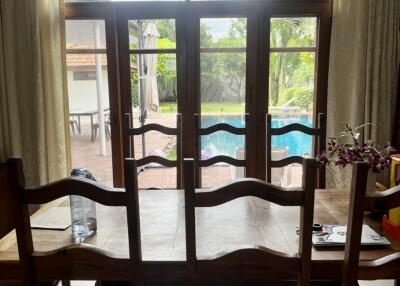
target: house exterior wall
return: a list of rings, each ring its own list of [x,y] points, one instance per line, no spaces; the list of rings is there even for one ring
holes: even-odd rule
[[[96,80],[73,80],[73,71],[92,71],[95,69],[81,69],[77,70],[67,70],[68,84],[69,107],[70,111],[74,110],[91,109],[97,109],[97,93]],[[102,72],[102,92],[103,100],[105,108],[109,107],[108,77],[107,70],[103,69]]]

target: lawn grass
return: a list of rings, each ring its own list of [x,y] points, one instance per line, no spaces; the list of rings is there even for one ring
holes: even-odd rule
[[[201,106],[201,112],[204,113],[222,113],[220,112],[227,113],[244,113],[245,107],[244,105],[237,103],[202,103]],[[177,111],[177,107],[176,103],[160,103],[160,112],[163,113],[176,113]]]
[[[167,159],[170,160],[176,160],[177,158],[176,153],[177,149],[176,146],[177,148],[176,144],[175,144],[167,155]]]
[[[241,114],[245,113],[245,105],[238,103],[216,103],[210,102],[212,103],[201,103],[201,112],[204,113],[217,114],[215,113],[237,114]],[[160,113],[177,113],[177,103],[161,102],[160,105]],[[270,110],[269,113],[272,114],[280,114],[291,115],[286,112],[282,112],[278,110]],[[298,113],[295,114],[298,115]]]

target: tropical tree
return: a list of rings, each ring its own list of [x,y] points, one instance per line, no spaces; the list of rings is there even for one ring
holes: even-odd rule
[[[269,71],[269,103],[274,106],[285,104],[289,99],[291,104],[303,101],[299,98],[304,98],[307,93],[312,103],[312,96],[314,77],[314,58],[312,53],[302,52],[270,52]],[[283,47],[309,47],[315,45],[316,22],[314,18],[276,18],[271,20],[270,45],[272,48]],[[290,89],[285,96],[285,92],[289,87]],[[309,90],[305,94],[305,89]],[[302,108],[306,106],[302,104]],[[282,99],[286,99],[284,102]]]
[[[227,53],[220,53],[218,61],[221,66],[222,75],[229,81],[228,87],[236,95],[238,103],[242,103],[242,98],[244,94],[245,81],[246,69],[246,54],[244,50],[243,52]],[[232,48],[246,48],[246,40],[247,22],[245,18],[240,18],[232,21],[227,37],[222,38],[217,42],[216,46],[223,48],[225,47]]]
[[[313,52],[272,52],[269,56],[269,104],[274,106],[287,105],[297,106],[306,110],[312,107],[314,80],[314,72],[315,60]],[[201,101],[212,102],[226,101],[227,96],[239,104],[243,101],[246,78],[246,52],[241,50],[232,52],[220,51],[200,53]],[[271,20],[270,31],[270,48],[285,47],[306,47],[315,46],[316,22],[315,18],[275,18]],[[232,19],[228,30],[224,35],[217,37],[213,33],[210,26],[205,22],[200,22],[200,44],[202,48],[245,48],[247,35],[247,19]],[[176,101],[177,93],[176,58],[174,54],[159,54],[157,62],[157,76],[160,98],[167,101]],[[175,20],[156,20],[157,28],[160,34],[157,44],[158,49],[169,48],[176,48]],[[132,71],[132,95],[134,104],[138,104],[137,93],[137,72]],[[137,35],[136,25],[130,25],[130,34]],[[133,65],[137,64],[137,56],[132,54],[132,61]]]

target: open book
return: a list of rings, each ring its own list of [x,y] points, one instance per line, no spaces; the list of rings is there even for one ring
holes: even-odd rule
[[[314,232],[313,236],[312,241],[315,246],[336,246],[345,245],[346,239],[347,225],[324,225],[322,230]],[[390,242],[384,237],[375,232],[371,227],[367,225],[363,225],[361,243],[361,245],[378,246],[386,245],[390,245]]]

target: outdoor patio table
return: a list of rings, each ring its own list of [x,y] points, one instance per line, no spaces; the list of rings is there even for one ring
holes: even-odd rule
[[[80,134],[81,130],[81,124],[80,117],[82,116],[86,116],[90,117],[91,131],[91,142],[93,143],[95,139],[94,136],[94,119],[93,121],[94,116],[98,114],[98,109],[96,108],[92,108],[94,109],[71,109],[69,115],[71,117],[72,117],[76,116],[78,119],[78,131]],[[104,111],[109,111],[109,108],[105,108]]]
[[[251,197],[247,197],[234,200],[221,206],[209,208],[200,208],[196,210],[197,224],[197,250],[199,259],[211,257],[222,251],[235,249],[250,245],[261,245],[281,251],[297,252],[298,238],[296,231],[299,221],[299,209],[295,207],[283,207]],[[141,190],[139,194],[140,202],[141,231],[143,262],[143,274],[146,281],[155,281],[172,282],[183,281],[185,276],[185,243],[184,198],[183,190]],[[124,258],[128,258],[128,245],[125,208],[115,208],[97,205],[98,233],[87,241]],[[349,195],[347,190],[331,190],[317,190],[316,194],[314,222],[325,224],[347,224],[347,216]],[[330,248],[322,249],[312,248],[312,280],[340,280],[342,263],[344,255],[343,248]],[[11,232],[0,241],[0,279],[19,278],[20,272],[15,232]],[[71,243],[71,228],[64,231],[40,230],[32,230],[36,251],[53,250]],[[359,260],[373,260],[400,250],[400,242],[387,237],[393,244],[379,249],[375,248],[362,249]],[[121,262],[120,272],[104,273],[104,277],[97,277],[94,279],[112,280],[127,276],[128,260],[126,259]],[[51,205],[47,205],[35,215],[51,207],[68,205],[68,200],[60,199]],[[364,221],[380,233],[380,222],[366,217]],[[39,271],[39,278],[43,280],[52,279],[48,271]],[[91,278],[82,272],[80,277],[73,277],[78,280]]]

